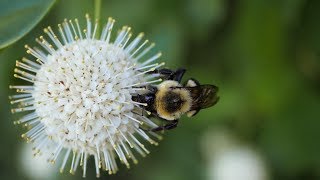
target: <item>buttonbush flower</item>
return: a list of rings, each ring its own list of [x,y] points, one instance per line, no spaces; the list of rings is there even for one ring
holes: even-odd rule
[[[144,92],[143,86],[161,81],[156,74],[147,73],[164,65],[164,63],[154,63],[162,54],[148,55],[148,53],[155,45],[143,39],[143,33],[138,34],[132,41],[131,27],[124,26],[113,39],[112,32],[115,20],[110,17],[102,30],[101,35],[97,37],[98,22],[93,23],[86,14],[86,29],[81,30],[78,20],[66,20],[58,26],[58,33],[54,32],[51,27],[44,28],[44,32],[48,37],[41,36],[35,40],[41,47],[32,47],[25,45],[30,58],[24,57],[21,61],[17,61],[14,77],[27,81],[24,85],[13,85],[9,87],[16,90],[17,94],[10,96],[11,102],[14,106],[11,112],[24,114],[14,123],[29,126],[30,130],[21,135],[29,142],[33,142],[35,155],[40,154],[44,148],[51,150],[52,154],[48,161],[54,163],[61,155],[61,172],[70,165],[70,173],[74,173],[80,164],[83,169],[83,176],[86,177],[87,159],[93,155],[96,169],[96,175],[100,177],[100,169],[104,169],[110,174],[116,173],[118,169],[117,158],[129,168],[130,162],[137,163],[136,153],[145,156],[149,152],[143,144],[143,139],[157,146],[157,142],[151,138],[162,139],[158,134],[151,132],[146,132],[138,127],[142,124],[151,128],[158,127],[155,123],[145,116],[140,106],[145,104],[132,101],[131,95]]]

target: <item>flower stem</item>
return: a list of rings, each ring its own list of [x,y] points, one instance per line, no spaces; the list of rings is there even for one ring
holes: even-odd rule
[[[101,10],[101,0],[94,0],[94,17],[96,21],[100,24],[101,18],[100,20]],[[97,36],[95,37],[99,37],[101,33],[101,29],[100,27],[102,26],[98,26],[96,34]]]

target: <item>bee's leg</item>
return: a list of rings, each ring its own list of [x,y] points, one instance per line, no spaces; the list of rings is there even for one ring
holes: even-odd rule
[[[173,72],[168,78],[168,80],[172,80],[176,81],[180,83],[184,74],[186,71],[186,69],[182,68],[177,69],[175,72]]]
[[[178,120],[174,120],[169,123],[163,126],[160,126],[156,128],[151,129],[151,131],[155,132],[163,130],[169,130],[177,127],[178,123]]]
[[[180,83],[183,76],[186,71],[186,69],[182,68],[180,68],[175,71],[169,69],[163,68],[165,69],[157,69],[153,71],[148,72],[148,74],[161,74],[159,75],[163,77],[163,78],[167,80],[171,80],[178,81]]]
[[[131,87],[133,88],[140,89],[138,88],[149,90],[151,92],[156,93],[157,91],[157,87],[152,85],[145,85],[141,86],[135,86]]]
[[[158,89],[157,88],[157,87],[152,85],[148,85],[147,84],[146,89],[153,93],[156,93]]]
[[[156,69],[152,71],[147,72],[147,74],[159,74],[164,77],[168,77],[175,72],[169,69],[164,68],[162,69]]]

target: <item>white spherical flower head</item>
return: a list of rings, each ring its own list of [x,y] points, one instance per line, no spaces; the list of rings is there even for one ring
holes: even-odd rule
[[[129,169],[129,158],[137,164],[133,149],[144,157],[149,152],[139,140],[144,139],[155,145],[158,144],[148,136],[151,135],[159,139],[162,137],[152,132],[146,132],[139,128],[143,123],[151,128],[158,126],[143,115],[142,103],[134,102],[131,98],[132,94],[138,94],[144,92],[143,86],[161,81],[156,78],[158,74],[150,73],[164,64],[153,63],[162,55],[159,53],[151,56],[143,61],[142,59],[155,44],[148,45],[148,41],[141,42],[143,36],[142,32],[131,41],[130,27],[123,27],[112,42],[111,32],[115,21],[109,17],[107,24],[104,26],[100,37],[96,37],[98,22],[93,25],[87,15],[87,26],[83,34],[77,19],[70,21],[65,20],[59,27],[60,39],[50,27],[43,29],[50,41],[41,36],[36,39],[42,49],[36,47],[32,48],[26,45],[27,53],[33,55],[33,59],[24,58],[16,63],[15,76],[33,84],[27,85],[10,86],[10,88],[15,89],[18,94],[11,96],[11,104],[18,104],[11,112],[29,112],[14,123],[23,124],[32,128],[21,136],[34,144],[35,155],[39,154],[41,150],[48,147],[52,149],[52,155],[48,161],[55,162],[58,157],[62,155],[61,172],[67,166],[68,158],[72,159],[69,172],[74,173],[79,165],[83,167],[83,176],[86,176],[87,160],[90,155],[94,156],[97,177],[99,176],[101,167],[111,174],[117,172],[118,168],[116,161],[117,156]]]

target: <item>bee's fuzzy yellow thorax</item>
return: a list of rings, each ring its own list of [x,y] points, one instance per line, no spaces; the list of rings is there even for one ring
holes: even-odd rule
[[[182,87],[178,82],[169,80],[158,85],[158,90],[156,94],[156,100],[155,107],[159,116],[160,117],[167,120],[172,120],[179,119],[181,115],[189,111],[191,107],[192,100],[189,91],[185,89],[181,88]],[[169,93],[174,94],[176,94],[182,100],[182,104],[181,105],[178,109],[173,112],[169,112],[171,111],[167,108],[167,103],[169,103],[166,97]]]

